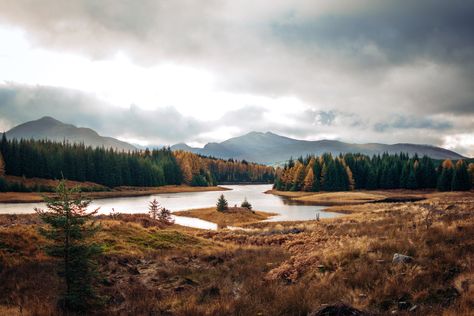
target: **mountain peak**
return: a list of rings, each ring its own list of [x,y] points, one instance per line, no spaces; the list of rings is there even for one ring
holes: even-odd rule
[[[83,143],[88,146],[99,147],[114,148],[119,150],[132,151],[137,149],[130,144],[110,137],[103,137],[93,130],[89,128],[79,128],[73,125],[64,123],[50,116],[44,116],[39,119],[21,124],[13,128],[6,132],[7,138],[26,139],[47,139],[53,141],[57,141],[61,142],[66,140],[72,143]]]

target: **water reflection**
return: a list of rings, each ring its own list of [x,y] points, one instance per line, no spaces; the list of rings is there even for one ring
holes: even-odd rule
[[[322,211],[323,207],[319,206],[314,206],[288,200],[288,199],[270,194],[264,194],[265,191],[271,189],[271,185],[225,185],[232,190],[227,191],[195,192],[167,194],[158,194],[150,196],[115,198],[95,200],[91,205],[91,208],[95,208],[100,207],[100,213],[106,214],[110,213],[114,208],[116,212],[129,213],[144,213],[148,211],[148,202],[154,198],[158,199],[159,203],[173,212],[183,210],[215,206],[217,200],[220,194],[224,194],[230,206],[239,205],[246,198],[252,205],[255,210],[265,211],[279,214],[266,221],[291,221],[310,220],[315,219],[318,212],[321,219],[339,216],[340,214]],[[0,213],[14,213],[18,214],[25,213],[32,213],[35,207],[45,207],[44,203],[26,203],[18,204],[10,203],[0,204]],[[185,226],[207,229],[217,229],[217,224],[198,219],[178,216],[174,216],[176,223]]]

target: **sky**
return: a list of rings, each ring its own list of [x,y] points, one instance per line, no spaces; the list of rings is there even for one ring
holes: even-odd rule
[[[415,143],[441,146],[474,158],[474,1],[464,1],[298,0],[294,1],[168,0],[69,0],[0,0],[0,130],[7,130],[15,125],[47,115],[68,123],[95,129],[100,134],[143,145],[175,144],[181,141],[199,147],[208,142],[217,142],[253,131],[269,131],[294,138],[311,140],[332,139],[357,143]]]

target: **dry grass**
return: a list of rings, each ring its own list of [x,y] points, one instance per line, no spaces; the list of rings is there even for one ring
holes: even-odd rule
[[[255,229],[243,231],[202,231],[182,228],[176,225],[165,227],[143,227],[139,216],[114,220],[106,218],[100,219],[104,230],[95,238],[104,245],[105,252],[100,261],[102,277],[99,289],[101,294],[108,297],[106,304],[97,314],[121,315],[305,315],[328,304],[344,303],[374,314],[419,315],[472,315],[474,308],[474,192],[453,194],[436,194],[426,200],[414,203],[373,203],[349,206],[336,206],[332,208],[344,208],[353,214],[341,218],[319,221],[251,224]],[[41,247],[45,242],[37,233],[38,222],[33,216],[0,217],[0,280],[0,314],[18,314],[21,305],[23,315],[48,315],[57,313],[54,303],[62,286],[55,273],[54,262],[42,254]],[[414,262],[407,264],[392,264],[393,253],[400,253],[413,256]]]
[[[256,223],[262,221],[271,217],[278,214],[273,213],[269,213],[260,211],[251,211],[246,208],[236,207],[231,207],[227,210],[222,212],[217,211],[215,207],[210,208],[194,209],[190,210],[174,212],[173,215],[192,217],[201,219],[217,223],[219,227],[234,226],[242,226],[246,224]]]

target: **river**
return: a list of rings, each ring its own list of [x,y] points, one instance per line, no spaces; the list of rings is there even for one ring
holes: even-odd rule
[[[246,198],[252,204],[253,209],[279,214],[266,221],[298,221],[315,219],[317,212],[321,218],[327,218],[339,216],[341,214],[321,211],[324,207],[320,206],[312,206],[290,201],[288,199],[270,194],[264,194],[273,186],[264,184],[265,185],[227,185],[223,186],[232,190],[226,191],[195,192],[179,193],[166,193],[147,196],[98,199],[93,201],[90,208],[95,208],[100,207],[100,213],[109,214],[113,208],[116,212],[129,213],[146,213],[148,210],[148,204],[152,199],[156,198],[160,204],[173,212],[176,211],[199,208],[210,207],[215,205],[220,194],[224,194],[230,206],[239,205]],[[0,214],[18,214],[33,213],[35,207],[45,208],[45,203],[0,203]],[[179,216],[174,216],[176,223],[185,226],[206,229],[218,229],[215,223],[194,218]]]

